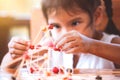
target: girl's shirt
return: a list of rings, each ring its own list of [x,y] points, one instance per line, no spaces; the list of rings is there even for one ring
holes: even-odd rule
[[[94,55],[89,53],[88,54],[80,53],[80,57],[76,66],[76,68],[87,69],[115,69],[113,62],[112,62],[108,60]],[[58,67],[63,66],[66,68],[73,68],[73,54],[66,54],[62,52],[59,52],[53,51],[49,53],[51,58],[50,59],[50,65],[51,67],[58,66]],[[102,41],[109,43],[111,43],[112,39],[117,36],[115,35],[111,35],[104,33],[103,32],[103,36],[101,40]]]

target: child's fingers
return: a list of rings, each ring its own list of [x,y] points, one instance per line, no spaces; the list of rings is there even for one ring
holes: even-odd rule
[[[24,51],[29,49],[29,46],[17,43],[13,42],[9,44],[8,47],[10,48],[14,48],[19,50],[23,50]]]
[[[55,44],[57,48],[62,47],[64,44],[69,42],[73,40],[73,38],[69,35],[63,35],[63,36],[59,38],[59,39],[55,41]]]
[[[29,45],[29,41],[27,40],[22,39],[18,37],[13,37],[10,42],[13,42],[18,43],[24,45]]]
[[[74,54],[72,53],[77,54],[81,51],[79,51],[80,48],[76,46],[77,47],[70,48],[65,50],[64,52],[68,54],[72,54],[70,53]]]
[[[25,53],[29,48],[28,43],[29,42],[18,38],[12,38],[8,45],[9,51],[9,53],[11,53],[12,58],[16,58],[19,57]]]
[[[72,44],[72,42],[76,41],[76,37],[72,35],[69,34],[61,38],[61,41],[60,38],[58,42],[56,42],[56,47],[58,48],[62,48],[60,49],[64,48],[64,46],[68,44]]]
[[[55,45],[59,43],[57,42],[59,42],[65,37],[69,35],[70,34],[65,34],[61,36],[56,40],[55,41],[54,43]]]
[[[15,59],[21,57],[23,55],[17,55],[19,54],[15,55],[17,54],[11,54],[12,59]]]
[[[65,46],[62,46],[62,51],[65,51],[72,48],[77,47],[78,47],[78,45],[76,41],[72,41],[70,42],[63,45]]]
[[[64,41],[69,42],[65,40],[71,40],[75,37],[73,36],[76,36],[76,31],[69,31],[71,32],[66,32],[68,33],[64,34],[58,38],[55,42],[55,44],[59,44],[57,43],[64,39]],[[77,31],[77,33],[78,33],[78,32]]]
[[[9,50],[10,56],[11,54],[12,59],[15,59],[22,56],[23,54],[27,52],[27,51],[15,49],[16,48],[10,48]]]

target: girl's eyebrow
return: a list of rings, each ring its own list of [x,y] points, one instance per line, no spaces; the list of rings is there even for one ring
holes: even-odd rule
[[[60,26],[60,24],[58,23],[49,23],[49,25],[53,25],[56,26],[54,25]]]

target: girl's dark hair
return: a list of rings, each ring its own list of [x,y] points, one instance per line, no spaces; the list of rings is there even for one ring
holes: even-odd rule
[[[89,14],[91,21],[92,23],[93,18],[92,18],[95,11],[100,4],[101,6],[101,1],[99,0],[42,0],[41,4],[42,6],[43,15],[45,16],[47,22],[48,18],[48,14],[50,14],[54,9],[57,13],[58,8],[61,8],[65,10],[66,12],[67,10],[67,14],[68,12],[71,16],[71,13],[69,12],[75,13],[79,12],[80,8],[81,9],[85,12]]]
[[[115,34],[120,35],[120,32],[117,28],[112,19],[113,15],[112,6],[112,0],[104,0],[106,9],[106,12],[108,17],[108,21],[107,26],[105,30],[105,32],[111,34]]]

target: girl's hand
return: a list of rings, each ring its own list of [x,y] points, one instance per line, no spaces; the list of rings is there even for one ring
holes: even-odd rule
[[[10,53],[12,58],[14,59],[19,57],[23,55],[24,53],[28,51],[29,47],[29,41],[24,40],[17,37],[13,37],[9,43],[8,44],[8,49],[9,49],[8,53]]]
[[[25,55],[14,59],[9,58],[12,57],[10,55],[12,54],[8,53],[4,56],[2,63],[1,64],[1,69],[2,67],[5,71],[10,73],[13,74],[16,70],[21,62],[23,58],[28,59],[29,59],[29,54],[28,57],[25,57]],[[35,58],[39,58],[37,57],[41,55],[42,56],[45,52],[46,54],[48,50],[46,49],[48,48],[42,47],[40,49],[36,50],[34,54],[38,55],[37,56],[34,55],[32,60],[37,59]],[[39,53],[40,55],[37,54]],[[7,63],[7,64],[6,65],[6,63]]]
[[[55,42],[57,48],[59,48],[63,51],[67,53],[72,53],[76,54],[81,52],[88,53],[89,51],[90,44],[92,40],[92,39],[89,38],[83,35],[76,31],[71,31],[63,35],[56,41]]]

